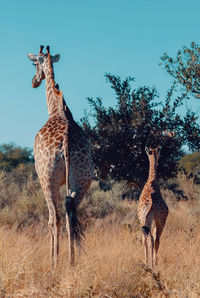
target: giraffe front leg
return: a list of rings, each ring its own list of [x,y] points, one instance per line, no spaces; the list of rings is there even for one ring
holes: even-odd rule
[[[58,218],[57,217],[56,209],[53,203],[49,204],[48,203],[49,211],[49,220],[48,224],[50,233],[50,258],[51,264],[53,267],[57,267],[58,258],[59,248],[59,230],[60,222]]]

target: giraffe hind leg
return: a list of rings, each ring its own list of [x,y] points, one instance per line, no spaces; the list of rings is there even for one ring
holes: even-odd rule
[[[158,260],[158,252],[160,244],[160,238],[164,228],[164,225],[156,224],[155,231],[155,235],[154,250],[154,255],[155,263],[157,266]]]
[[[50,234],[51,239],[50,244],[50,258],[52,266],[57,267],[58,256],[59,250],[59,230],[60,224],[59,220],[57,216],[57,211],[54,205],[55,204],[48,205],[49,209],[49,222],[48,222]]]
[[[144,247],[145,261],[146,266],[148,263],[148,247],[147,240],[147,236],[144,232],[142,236],[142,242]]]
[[[154,214],[151,210],[147,215],[145,219],[144,224],[142,227],[143,239],[145,254],[145,261],[147,266],[148,264],[148,258],[150,257],[151,266],[153,269],[153,256],[154,240],[151,233],[151,228],[154,216]]]
[[[151,266],[153,269],[153,252],[154,244],[154,240],[152,236],[150,228],[147,226],[142,226],[143,238],[144,247],[145,253],[145,262],[147,266],[148,264],[148,256],[150,255]]]
[[[166,222],[168,214],[168,208],[166,208],[164,212],[159,216],[155,217],[155,227],[154,231],[155,239],[154,248],[154,252],[155,264],[157,264],[159,245],[160,247],[160,238],[163,232]]]
[[[49,187],[45,186],[49,184],[42,184],[41,182],[41,184],[43,191],[47,204],[49,212],[49,219],[48,223],[50,235],[50,257],[51,265],[55,267],[57,266],[58,257],[59,251],[59,240],[60,224],[60,220],[58,214],[58,207],[59,193],[59,189],[58,185],[50,185]]]

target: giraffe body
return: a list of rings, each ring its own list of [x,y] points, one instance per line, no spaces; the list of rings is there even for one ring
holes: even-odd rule
[[[60,221],[58,212],[59,190],[61,185],[66,184],[67,195],[66,200],[66,225],[68,233],[69,243],[69,260],[70,264],[74,265],[74,239],[79,245],[81,240],[80,233],[81,233],[79,223],[76,216],[76,208],[83,198],[89,187],[93,176],[93,165],[92,161],[89,141],[83,129],[75,122],[71,113],[63,97],[62,93],[55,84],[53,68],[53,64],[59,60],[59,55],[51,56],[49,52],[49,47],[47,47],[47,54],[42,54],[42,46],[39,55],[28,54],[28,57],[33,61],[36,66],[37,70],[32,82],[34,88],[38,87],[43,79],[46,79],[46,88],[47,106],[49,114],[49,118],[45,125],[40,130],[36,136],[34,146],[35,167],[47,204],[49,211],[49,226],[51,238],[50,253],[52,264],[56,266],[59,250],[59,233]]]
[[[60,186],[66,183],[66,159],[70,159],[69,174],[69,185],[71,193],[75,192],[79,194],[78,198],[80,202],[89,187],[91,182],[93,169],[91,160],[89,143],[85,134],[77,125],[76,131],[68,125],[70,133],[69,148],[70,146],[69,156],[64,156],[65,152],[63,148],[64,139],[66,136],[66,122],[57,116],[54,116],[49,119],[36,136],[34,146],[35,167],[43,189],[46,193],[47,185],[47,180],[51,186],[51,184]]]
[[[148,264],[149,254],[151,261],[152,268],[157,262],[157,255],[159,247],[160,241],[160,237],[162,233],[165,226],[168,213],[168,209],[167,205],[163,199],[160,190],[159,186],[156,180],[156,174],[158,162],[159,152],[158,154],[158,149],[152,149],[146,150],[149,158],[150,167],[149,168],[149,176],[147,181],[140,196],[138,204],[138,218],[140,223],[142,227],[143,237],[143,241],[145,253],[145,258],[146,264]],[[155,224],[155,231],[154,235],[155,239],[153,237],[151,231],[151,227],[154,220]]]

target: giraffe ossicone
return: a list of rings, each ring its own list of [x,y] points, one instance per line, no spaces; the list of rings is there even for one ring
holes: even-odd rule
[[[76,241],[79,247],[81,243],[82,235],[81,227],[76,214],[77,205],[81,202],[91,183],[93,176],[93,164],[91,156],[90,144],[88,137],[81,127],[76,123],[64,99],[61,91],[56,83],[54,78],[53,63],[58,62],[60,58],[59,54],[52,56],[48,45],[46,49],[47,53],[43,53],[43,46],[40,46],[39,55],[32,54],[28,54],[29,59],[32,61],[36,68],[36,73],[32,80],[32,85],[34,89],[40,86],[42,80],[46,80],[46,94],[47,106],[49,117],[46,123],[36,135],[34,145],[34,154],[36,171],[46,200],[49,211],[49,228],[51,237],[50,252],[50,256],[53,266],[57,265],[59,249],[59,242],[60,220],[58,212],[59,192],[60,185],[66,184],[66,191],[67,193],[65,207],[66,205],[66,226],[68,234],[69,244],[69,263],[74,266],[74,242]]]
[[[151,267],[153,268],[156,263],[157,265],[157,255],[159,247],[160,241],[160,237],[162,233],[165,226],[168,213],[168,209],[167,205],[163,199],[160,190],[159,186],[157,182],[157,170],[159,155],[159,148],[154,148],[156,149],[146,147],[145,150],[147,154],[149,161],[149,172],[148,179],[143,189],[139,199],[137,212],[138,214],[138,218],[142,228],[142,232],[143,242],[145,254],[145,261],[147,266],[148,264],[150,254]],[[151,231],[151,227],[154,220],[155,224],[155,240],[153,237]]]

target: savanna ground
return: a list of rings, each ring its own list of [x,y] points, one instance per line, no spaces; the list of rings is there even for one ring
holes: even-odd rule
[[[84,249],[80,255],[76,250],[76,265],[74,269],[68,270],[67,239],[63,219],[60,243],[60,260],[57,270],[50,270],[49,254],[48,213],[46,205],[37,180],[30,175],[25,182],[16,183],[16,177],[4,177],[1,172],[0,187],[1,210],[0,215],[0,297],[200,297],[200,187],[184,177],[179,175],[178,181],[179,187],[183,190],[184,196],[178,201],[174,192],[168,188],[162,188],[163,195],[169,207],[169,214],[167,222],[161,241],[158,264],[154,271],[144,265],[144,254],[141,242],[141,233],[136,214],[137,205],[136,201],[127,199],[121,200],[121,195],[123,184],[114,184],[111,190],[105,192],[99,189],[97,181],[93,183],[87,196],[80,206],[79,215],[85,227],[85,240]],[[64,209],[61,203],[60,209],[64,220]]]

